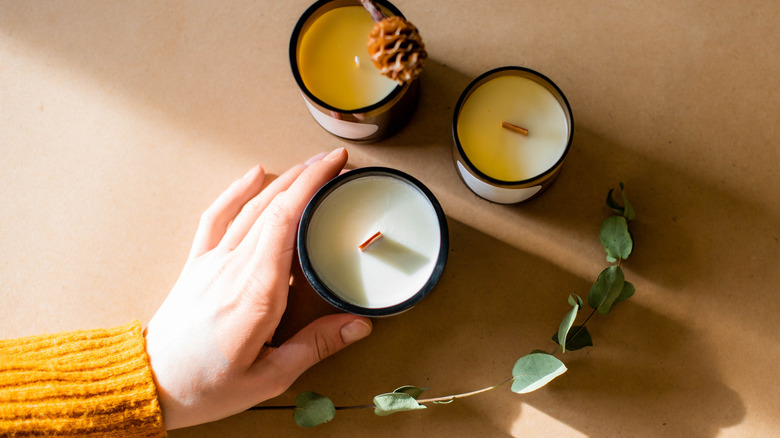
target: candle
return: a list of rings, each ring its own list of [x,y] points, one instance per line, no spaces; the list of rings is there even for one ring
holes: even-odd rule
[[[457,170],[467,186],[478,195],[491,201],[504,204],[520,202],[532,198],[549,186],[557,175],[571,144],[573,125],[570,107],[564,95],[552,81],[537,72],[519,67],[505,67],[490,71],[480,76],[467,87],[457,104],[453,120],[454,154]]]
[[[437,283],[442,273],[448,252],[448,234],[446,220],[439,203],[428,189],[413,177],[394,169],[371,167],[347,172],[330,181],[311,200],[303,213],[299,228],[298,248],[301,265],[308,280],[319,294],[329,302],[344,311],[367,316],[382,316],[395,314],[410,308],[427,294]]]
[[[317,122],[330,133],[349,140],[374,141],[396,132],[410,117],[416,104],[419,85],[418,80],[402,85],[382,75],[372,62],[367,49],[367,40],[374,23],[370,15],[357,0],[320,0],[314,4],[302,15],[293,32],[290,44],[290,60],[293,73],[309,110]],[[387,1],[376,1],[386,14],[402,16],[400,12]]]
[[[346,6],[329,10],[313,22],[302,38],[298,55],[298,67],[305,86],[318,98],[338,108],[351,111],[375,104],[391,93],[398,86],[396,82],[380,74],[379,70],[373,65],[366,47],[367,37],[375,23],[363,6]]]

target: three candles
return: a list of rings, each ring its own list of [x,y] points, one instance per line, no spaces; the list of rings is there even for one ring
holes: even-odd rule
[[[341,175],[325,185],[309,203],[300,222],[298,238],[299,257],[307,280],[324,299],[343,311],[369,316],[386,316],[411,308],[437,284],[446,263],[448,247],[447,221],[437,200],[423,184],[403,172],[385,168],[364,168]],[[570,105],[561,90],[546,76],[523,67],[501,67],[479,76],[462,92],[452,118],[453,156],[459,176],[476,195],[496,203],[509,204],[531,199],[548,187],[558,174],[572,143],[573,121]],[[325,130],[348,140],[373,141],[394,133],[410,116],[417,99],[418,80],[401,85],[379,74],[367,54],[366,41],[374,22],[357,0],[319,0],[307,9],[295,27],[290,44],[290,60],[294,76],[312,116]],[[387,15],[402,15],[393,5],[383,0],[376,1]]]

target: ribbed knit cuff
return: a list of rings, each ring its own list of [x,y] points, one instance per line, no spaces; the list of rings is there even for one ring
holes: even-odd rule
[[[0,435],[5,436],[156,437],[164,436],[165,432],[140,322],[136,322],[110,329],[88,330],[0,341]]]

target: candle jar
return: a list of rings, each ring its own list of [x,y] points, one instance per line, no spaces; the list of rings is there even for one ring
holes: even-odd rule
[[[293,75],[300,89],[307,107],[314,118],[326,131],[345,139],[364,142],[374,141],[395,133],[406,123],[413,112],[417,102],[419,81],[415,80],[402,85],[382,75],[372,62],[368,53],[367,40],[374,22],[359,0],[319,0],[307,9],[296,24],[290,41],[289,56]],[[397,8],[385,0],[375,0],[376,4],[388,15],[403,16]]]
[[[298,231],[297,248],[304,275],[317,293],[325,300],[342,311],[372,317],[393,315],[409,309],[432,290],[442,275],[448,254],[448,227],[442,208],[430,190],[413,177],[398,170],[380,167],[366,167],[344,173],[325,184],[312,198],[303,212]]]
[[[458,173],[466,185],[478,196],[498,204],[511,204],[525,201],[537,196],[550,186],[559,172],[571,146],[573,131],[573,120],[570,106],[562,91],[547,77],[528,68],[510,66],[498,68],[482,74],[469,84],[461,95],[455,108],[452,122],[453,156]]]

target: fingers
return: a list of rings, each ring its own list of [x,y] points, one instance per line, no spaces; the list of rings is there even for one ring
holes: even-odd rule
[[[261,190],[265,177],[264,169],[258,165],[253,168],[240,179],[232,183],[228,189],[222,193],[206,211],[202,214],[190,253],[189,258],[195,258],[209,251],[218,245],[230,224],[246,202],[253,198]]]
[[[256,386],[271,390],[272,394],[263,394],[268,398],[276,396],[288,388],[305,371],[320,361],[353,343],[368,336],[372,329],[371,321],[365,318],[347,314],[335,314],[321,317],[307,326],[283,344],[255,363],[254,376],[261,381]],[[274,388],[266,388],[271,381]]]
[[[240,179],[236,181],[224,192],[217,199],[202,215],[189,258],[195,258],[214,248],[221,243],[229,250],[234,249],[246,235],[262,212],[276,195],[286,190],[307,166],[323,158],[327,153],[322,153],[312,157],[303,165],[299,165],[290,169],[263,189],[263,184],[265,180],[265,173],[262,167],[256,166]]]
[[[311,157],[303,164],[295,166],[287,171],[262,190],[262,192],[250,201],[244,207],[228,230],[221,244],[225,246],[228,250],[233,250],[242,242],[253,227],[257,228],[254,234],[259,234],[259,230],[260,226],[255,227],[255,224],[262,213],[271,201],[280,193],[288,189],[301,173],[310,165],[320,160],[328,154],[324,152]],[[257,240],[256,236],[249,239],[254,244]]]
[[[266,209],[260,222],[254,226],[259,230],[253,263],[255,267],[261,266],[282,274],[279,281],[283,281],[285,289],[288,285],[290,269],[298,223],[301,215],[306,205],[320,187],[337,175],[347,162],[347,153],[345,149],[341,148],[333,151],[321,160],[312,164],[293,182],[288,190],[276,196]],[[250,243],[253,239],[247,239]]]
[[[263,273],[258,277],[253,277],[253,290],[257,295],[247,297],[247,303],[253,303],[254,311],[266,315],[256,328],[260,332],[270,333],[274,331],[281,317],[285,307],[298,223],[303,210],[316,191],[329,180],[336,176],[346,163],[348,153],[341,147],[306,168],[285,192],[278,194],[268,206],[240,246],[250,247],[253,254],[250,263],[245,267],[248,273]]]
[[[255,223],[258,218],[275,196],[288,189],[295,180],[303,171],[307,165],[298,165],[288,170],[277,178],[272,182],[256,196],[244,205],[240,212],[227,231],[220,244],[229,250],[235,249],[241,242]]]

